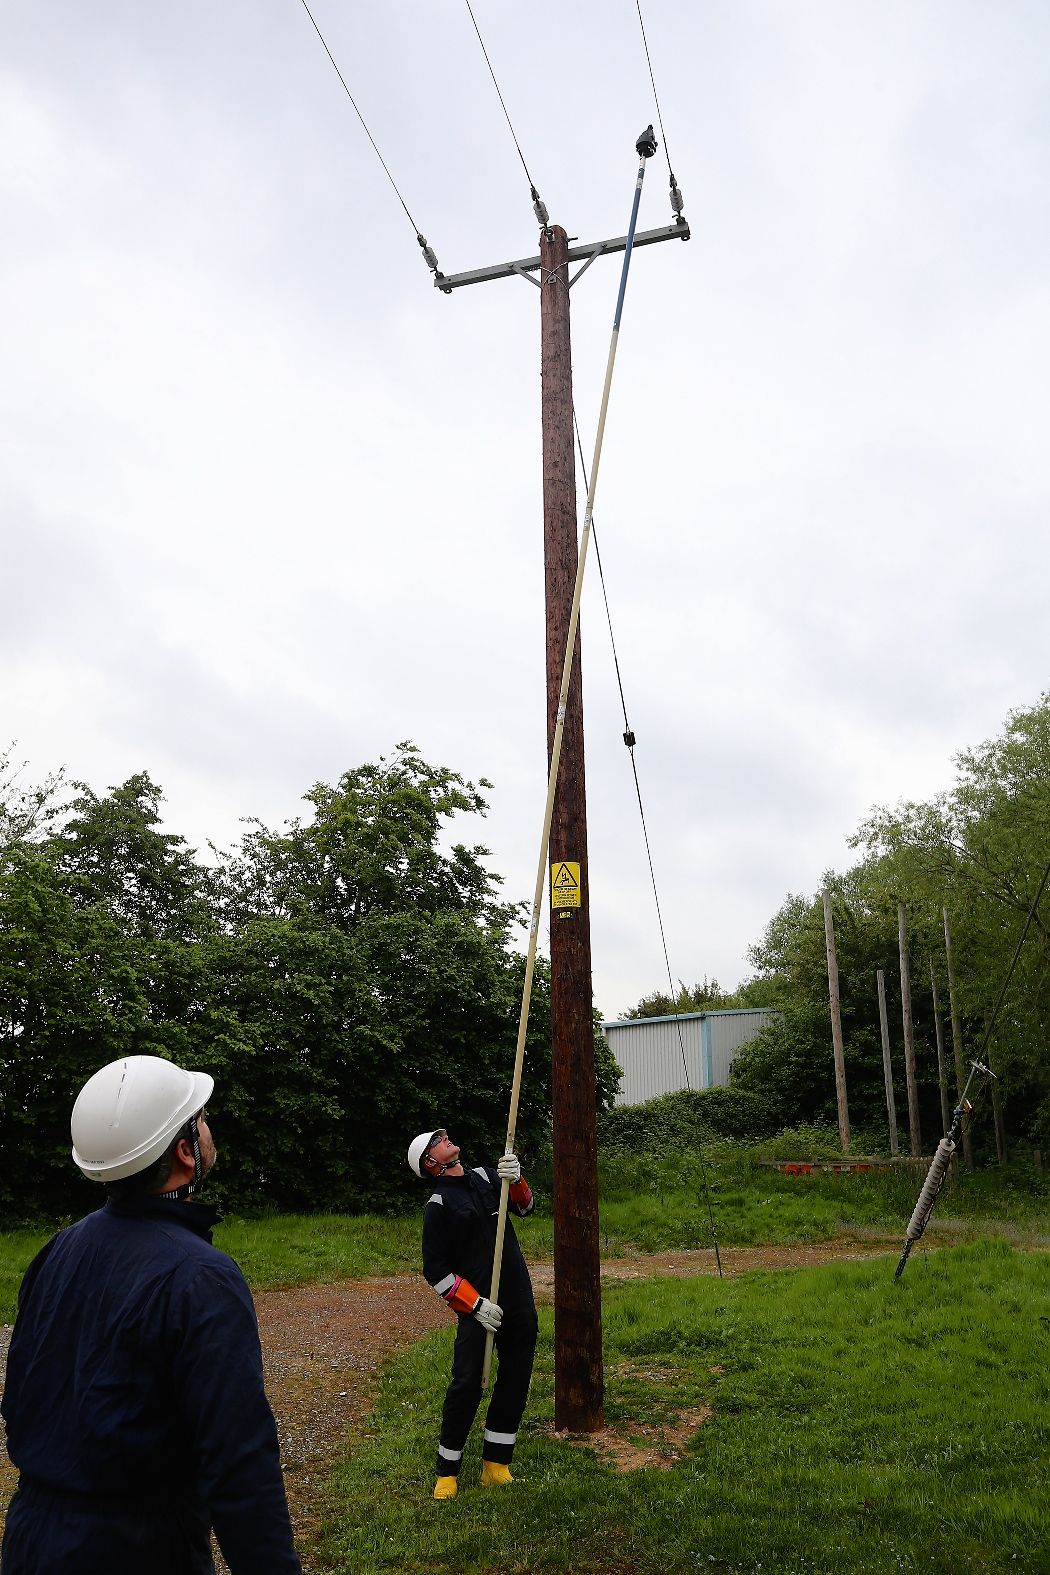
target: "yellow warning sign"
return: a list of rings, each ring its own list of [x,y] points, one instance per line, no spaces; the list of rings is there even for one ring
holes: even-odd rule
[[[551,896],[553,908],[577,908],[581,906],[580,863],[565,861],[559,861],[551,865]]]

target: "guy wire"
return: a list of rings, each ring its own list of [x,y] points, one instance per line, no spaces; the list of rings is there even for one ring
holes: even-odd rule
[[[687,1091],[692,1091],[681,1021],[679,1015],[666,935],[634,750],[634,733],[629,722],[606,585],[601,560],[596,523],[592,515],[591,530],[606,614],[625,729],[624,740],[629,752],[645,847],[648,861],[661,941],[670,991],[671,1004],[679,1042]],[[717,1231],[703,1146],[698,1143],[697,1149],[700,1159],[711,1233],[719,1278],[723,1277]],[[573,420],[585,488],[590,489],[577,416],[573,406]]]

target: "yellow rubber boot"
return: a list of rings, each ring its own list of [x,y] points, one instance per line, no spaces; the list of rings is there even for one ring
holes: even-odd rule
[[[458,1487],[458,1477],[453,1475],[438,1477],[435,1486],[433,1496],[436,1500],[452,1499],[457,1495]]]
[[[497,1486],[509,1484],[514,1480],[510,1472],[509,1467],[504,1464],[488,1460],[484,1460],[481,1478],[481,1486]]]

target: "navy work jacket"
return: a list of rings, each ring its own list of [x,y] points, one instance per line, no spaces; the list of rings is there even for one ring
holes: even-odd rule
[[[0,1572],[11,1575],[211,1575],[209,1527],[213,1526],[232,1575],[298,1575],[272,1412],[265,1396],[255,1308],[242,1273],[229,1257],[211,1244],[211,1227],[221,1218],[214,1209],[195,1203],[153,1197],[114,1201],[52,1238],[29,1266],[20,1291],[2,1404],[9,1453],[20,1474],[19,1488],[8,1510]]]
[[[443,1287],[460,1277],[468,1281],[480,1295],[490,1296],[501,1183],[494,1167],[477,1166],[458,1177],[446,1175],[432,1180],[433,1190],[424,1208],[422,1239],[423,1273],[428,1282],[443,1295]],[[534,1307],[533,1291],[527,1267],[509,1217],[505,1232],[498,1301],[505,1310]],[[532,1199],[524,1208],[509,1201],[508,1212],[524,1217],[533,1211]]]

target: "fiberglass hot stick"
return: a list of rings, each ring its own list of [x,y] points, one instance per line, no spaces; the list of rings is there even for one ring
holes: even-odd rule
[[[547,793],[531,919],[528,951],[519,1024],[505,1149],[514,1149],[523,1060],[554,803],[587,552],[592,528],[592,516],[616,350],[646,162],[655,151],[656,144],[651,124],[638,140],[635,148],[641,157],[637,177],[615,314],[587,497],[575,585],[567,636],[548,778]],[[498,1303],[509,1191],[509,1182],[502,1180],[489,1299]],[[489,1383],[493,1337],[491,1331],[486,1338],[482,1385]]]

